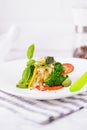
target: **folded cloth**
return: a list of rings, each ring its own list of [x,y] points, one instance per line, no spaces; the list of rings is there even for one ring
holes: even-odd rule
[[[9,52],[12,48],[13,45],[18,38],[20,34],[20,28],[17,24],[13,24],[8,31],[9,32],[3,33],[5,34],[0,35],[0,62],[1,62],[5,61]]]
[[[84,92],[76,95],[74,96],[58,99],[52,100],[37,100],[29,99],[22,97],[14,95],[4,91],[0,90],[0,107],[3,107],[8,110],[14,113],[15,114],[16,114],[25,120],[27,120],[36,124],[45,125],[53,122],[54,121],[62,118],[69,115],[82,109],[86,106],[87,106],[87,91]]]

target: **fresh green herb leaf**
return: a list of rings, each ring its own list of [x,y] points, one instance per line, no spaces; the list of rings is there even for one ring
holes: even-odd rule
[[[23,89],[28,88],[28,85],[24,84],[23,84],[17,84],[16,87],[21,88],[25,88]]]
[[[18,83],[16,86],[20,88],[27,88],[28,87],[28,83],[30,79],[32,76],[35,66],[34,65],[35,61],[36,60],[32,59],[34,51],[35,46],[34,45],[33,43],[32,45],[30,45],[27,51],[27,56],[29,60],[26,65],[26,67],[23,72],[22,75],[21,81],[20,79]]]
[[[33,74],[35,67],[36,66],[32,65],[30,67],[30,75],[28,79],[29,80],[30,80]]]
[[[30,59],[27,63],[27,66],[30,66],[35,64],[35,60],[34,59]]]
[[[23,72],[22,75],[22,79],[20,80],[19,81],[16,86],[20,88],[28,88],[28,83],[31,78],[35,67],[33,66],[35,65],[31,65],[31,66],[26,67]]]
[[[29,46],[27,52],[27,57],[28,59],[32,59],[34,53],[35,45],[33,44]]]
[[[22,75],[22,79],[25,83],[27,81],[30,75],[30,71],[31,73],[30,68],[31,67],[26,67],[23,72]]]

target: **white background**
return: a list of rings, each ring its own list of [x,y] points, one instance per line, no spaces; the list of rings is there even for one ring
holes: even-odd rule
[[[0,0],[0,34],[1,34],[8,31],[8,30],[13,24],[17,24],[20,28],[20,34],[18,39],[14,42],[13,47],[13,48],[26,49],[26,47],[30,44],[34,42],[37,46],[37,48],[41,49],[48,49],[55,50],[53,49],[59,50],[63,49],[62,50],[66,49],[67,50],[71,50],[73,47],[75,43],[75,34],[73,18],[72,13],[72,7],[79,4],[87,4],[87,1],[85,0]]]

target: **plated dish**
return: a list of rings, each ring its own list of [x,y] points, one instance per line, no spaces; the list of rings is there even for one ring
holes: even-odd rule
[[[83,92],[83,91],[87,90],[87,85],[84,86],[84,88],[77,92],[72,93],[71,91],[70,93],[68,86],[67,88],[65,87],[59,90],[53,91],[39,91],[36,89],[31,90],[29,89],[21,89],[16,87],[16,83],[18,82],[18,79],[20,79],[22,72],[25,67],[25,63],[27,62],[27,59],[22,59],[24,60],[17,60],[1,64],[0,65],[0,90],[2,90],[16,95],[29,98],[42,100],[57,99],[59,98],[71,96],[77,93]],[[74,70],[73,72],[69,74],[69,76],[72,81],[73,84],[83,73],[87,71],[87,60],[83,59],[73,58],[65,58],[56,57],[55,59],[60,61],[60,62],[64,63],[68,62],[74,65]]]
[[[61,63],[58,59],[58,61],[53,57],[55,56],[45,56],[38,59],[34,59],[33,57],[35,46],[35,44],[31,44],[28,48],[27,51],[27,58],[28,60],[24,69],[22,73],[21,79],[19,81],[16,85],[18,88],[27,89],[31,89],[29,90],[36,89],[37,89],[41,91],[50,91],[62,89],[63,87],[67,87],[71,85],[72,83],[71,79],[70,79],[68,74],[69,74],[74,71],[74,67],[73,64],[67,63]]]
[[[87,74],[86,69],[87,71],[87,60],[83,59],[73,58],[66,58],[50,56],[38,57],[38,59],[34,58],[33,57],[35,46],[34,44],[31,44],[28,49],[27,52],[27,58],[23,60],[17,60],[1,64],[0,67],[0,89],[2,90],[16,95],[34,99],[45,100],[53,99],[57,99],[63,97],[71,96],[74,94],[79,93],[83,91],[87,90],[86,80]],[[79,81],[81,81],[84,80],[84,84],[83,82],[82,84],[84,87],[82,88],[81,84],[79,87],[76,85],[79,85]],[[76,82],[78,80],[75,85],[76,88],[76,86],[78,87],[77,89],[75,88],[74,90],[72,84]],[[82,79],[77,79],[84,73],[85,73]],[[75,92],[75,90],[80,90],[77,92]],[[70,88],[69,90],[70,86],[72,86],[71,89]],[[69,91],[72,90],[73,92]],[[83,89],[78,89],[81,88]]]

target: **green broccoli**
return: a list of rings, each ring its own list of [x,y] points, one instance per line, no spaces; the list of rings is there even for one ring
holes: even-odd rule
[[[54,70],[51,76],[47,79],[45,83],[46,83],[46,85],[50,86],[48,87],[54,86],[61,85],[63,81],[67,78],[68,78],[68,75],[64,76],[63,76],[60,74],[64,72],[62,64],[58,62],[56,62],[54,66]]]

